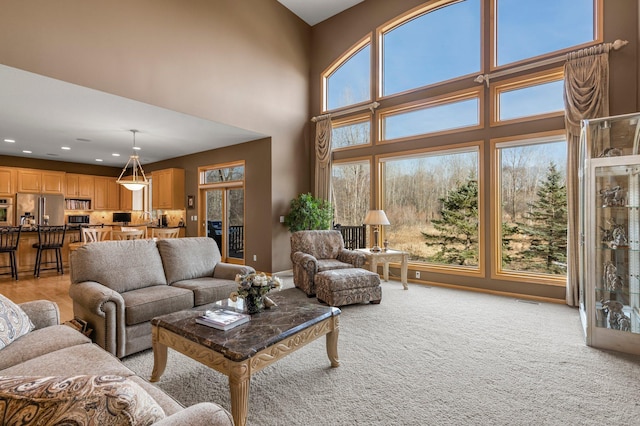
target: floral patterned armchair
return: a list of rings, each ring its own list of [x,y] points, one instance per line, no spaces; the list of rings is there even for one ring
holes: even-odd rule
[[[343,237],[339,231],[333,230],[312,230],[308,231],[298,231],[291,234],[291,258],[293,265],[294,282],[295,286],[303,290],[309,297],[314,296],[316,292],[314,279],[318,272],[335,269],[354,268],[359,268],[364,265],[366,258],[364,254],[353,250],[345,249]]]

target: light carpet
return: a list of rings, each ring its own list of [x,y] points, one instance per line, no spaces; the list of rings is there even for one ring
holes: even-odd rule
[[[412,284],[407,291],[396,281],[383,284],[383,297],[381,305],[355,305],[342,307],[338,348],[341,366],[331,369],[322,337],[251,377],[248,420],[249,425],[595,425],[628,425],[640,423],[640,357],[598,350],[585,345],[577,309],[557,304],[523,302],[512,298]],[[186,406],[205,401],[213,401],[231,411],[227,378],[170,349],[166,371],[157,385]],[[124,359],[125,364],[143,377],[150,377],[154,359],[150,350]],[[283,290],[303,302],[316,302],[295,289]]]

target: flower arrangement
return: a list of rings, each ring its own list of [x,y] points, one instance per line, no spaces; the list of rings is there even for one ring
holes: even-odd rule
[[[247,310],[251,313],[258,312],[264,308],[265,303],[264,299],[268,299],[265,296],[270,290],[281,287],[282,283],[279,277],[275,276],[270,277],[263,273],[250,273],[245,275],[237,274],[234,281],[238,284],[238,290],[230,293],[230,299],[235,302],[238,297],[245,299]],[[274,306],[273,302],[267,300],[267,307]]]

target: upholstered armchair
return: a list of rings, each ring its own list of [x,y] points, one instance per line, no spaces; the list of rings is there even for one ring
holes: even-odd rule
[[[350,268],[359,268],[364,265],[366,258],[364,254],[353,250],[345,249],[343,237],[339,231],[333,230],[312,230],[308,231],[298,231],[291,234],[291,259],[293,264],[294,282],[295,286],[303,290],[309,297],[314,296],[316,292],[314,279],[316,274],[327,270]]]

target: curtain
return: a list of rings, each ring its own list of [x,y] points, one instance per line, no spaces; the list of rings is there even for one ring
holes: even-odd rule
[[[316,156],[315,179],[315,197],[330,201],[331,162],[331,137],[332,131],[331,120],[331,116],[329,114],[317,117],[316,124],[316,131],[315,148]]]
[[[579,156],[580,123],[582,119],[592,119],[609,115],[609,75],[608,54],[611,44],[603,44],[575,52],[569,53],[564,68],[565,79],[564,84],[565,122],[568,154],[567,161],[568,237],[566,304],[572,306],[579,306],[579,262],[580,238],[578,225],[579,217],[579,204],[578,200],[579,186],[578,178]]]

